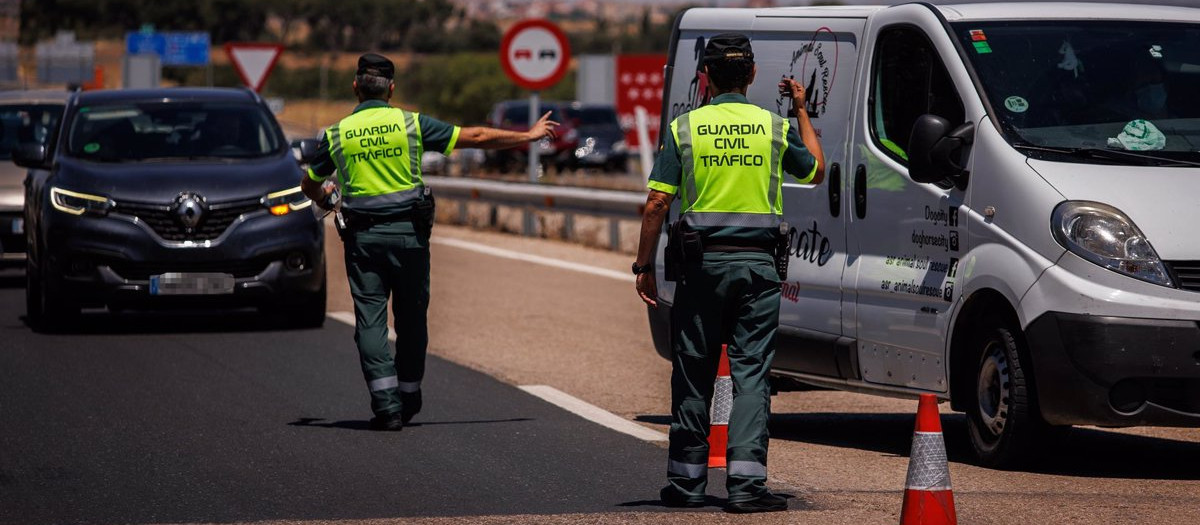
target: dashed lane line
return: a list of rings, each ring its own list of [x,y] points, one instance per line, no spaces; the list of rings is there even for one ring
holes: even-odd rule
[[[595,423],[616,431],[632,436],[645,441],[667,441],[668,438],[666,434],[647,428],[552,387],[544,385],[526,385],[517,387],[523,391]],[[353,313],[344,311],[328,312],[327,317],[351,326],[355,325],[355,318]],[[389,341],[395,341],[395,334],[389,331]]]
[[[569,262],[547,257],[527,254],[454,238],[436,237],[429,241],[434,244],[438,244],[476,252],[489,255],[583,273],[617,280],[631,285],[634,279],[631,274],[583,264]]]

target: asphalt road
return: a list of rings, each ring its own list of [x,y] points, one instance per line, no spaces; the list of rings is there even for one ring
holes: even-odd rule
[[[666,449],[595,425],[518,390],[520,385],[548,385],[653,430],[665,431],[669,411],[668,364],[652,352],[644,310],[633,292],[626,255],[438,225],[435,234],[427,406],[415,426],[393,435],[366,431],[367,404],[348,327],[331,319],[322,330],[286,331],[255,315],[93,315],[78,334],[36,335],[23,326],[20,278],[0,278],[0,523],[163,523],[208,522],[383,524],[402,523],[801,523],[849,524],[898,522],[916,402],[836,392],[784,393],[772,399],[770,470],[772,488],[791,497],[791,512],[746,517],[720,513],[719,474],[710,482],[711,505],[694,512],[668,511],[655,503]],[[978,467],[971,458],[961,415],[943,416],[959,521],[964,524],[1119,523],[1195,524],[1200,517],[1200,429],[1078,429],[1065,445],[1047,445],[1046,457],[1025,470],[1006,472]],[[336,238],[330,236],[330,311],[350,310]],[[496,248],[612,271],[607,276],[496,256]]]
[[[598,426],[487,376],[437,358],[430,359],[425,391],[429,402],[414,424],[398,434],[367,431],[368,404],[351,341],[352,328],[331,319],[322,330],[286,331],[271,329],[272,320],[250,313],[237,316],[207,314],[90,316],[75,334],[47,336],[32,333],[22,324],[22,289],[7,286],[0,297],[0,524],[222,522],[607,512],[645,509],[635,504],[655,493],[664,459],[658,447]]]

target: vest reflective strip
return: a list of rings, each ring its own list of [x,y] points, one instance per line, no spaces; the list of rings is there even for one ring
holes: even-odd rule
[[[423,186],[416,186],[416,187],[405,190],[379,195],[365,196],[356,197],[348,195],[343,196],[345,205],[351,209],[359,209],[377,207],[384,205],[405,203],[413,200],[417,200],[423,193]]]
[[[397,388],[399,384],[397,376],[389,376],[369,381],[368,386],[370,391],[373,392],[390,389]]]
[[[689,113],[685,113],[676,119],[676,139],[677,145],[680,149],[680,156],[682,163],[682,173],[683,183],[681,188],[683,192],[682,209],[686,210],[691,208],[698,199],[698,193],[694,167],[694,162]]]
[[[402,110],[404,117],[408,138],[410,168],[410,172],[413,183],[419,186],[422,180],[421,171],[421,159],[422,155],[421,148],[420,132],[414,114]]]
[[[669,459],[668,464],[668,473],[686,477],[692,479],[697,479],[706,477],[708,468],[707,463],[695,464],[681,462]]]
[[[782,216],[777,214],[734,213],[714,212],[685,212],[682,216],[687,225],[697,227],[718,227],[725,226],[732,227],[777,228],[782,220]]]
[[[421,382],[401,382],[397,385],[400,391],[406,393],[415,393],[420,391]]]
[[[767,474],[767,469],[765,465],[752,461],[729,461],[727,473],[729,476],[750,477],[766,478]]]
[[[344,194],[349,191],[346,189],[348,182],[348,174],[344,154],[341,143],[340,129],[339,125],[335,125],[328,129],[328,139],[330,143],[330,152],[337,168],[342,185]]]
[[[770,167],[771,175],[769,186],[769,204],[772,213],[781,213],[777,202],[781,181],[781,169],[782,153],[786,145],[784,142],[784,129],[786,121],[774,113],[771,113],[772,123],[772,146]]]

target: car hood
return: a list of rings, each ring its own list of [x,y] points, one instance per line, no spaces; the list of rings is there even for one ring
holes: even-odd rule
[[[289,156],[283,155],[262,159],[231,161],[195,161],[172,163],[141,162],[135,163],[103,163],[85,162],[72,159],[60,159],[52,184],[65,189],[108,197],[114,200],[149,203],[170,202],[182,192],[197,193],[210,202],[246,199],[299,185],[301,173],[296,162]]]
[[[1195,203],[1196,195],[1200,194],[1200,168],[1125,166],[1065,163],[1030,159],[1029,165],[1035,170],[1068,200],[1092,201],[1110,205],[1124,212],[1146,236],[1160,257],[1166,260],[1200,260],[1200,242],[1195,235],[1196,224],[1200,224],[1200,208]]]

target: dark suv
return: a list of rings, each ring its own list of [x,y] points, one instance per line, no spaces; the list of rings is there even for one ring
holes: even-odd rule
[[[298,186],[300,173],[296,158],[265,102],[252,91],[229,89],[156,89],[81,92],[68,99],[62,122],[47,144],[24,143],[14,152],[14,162],[30,169],[26,186],[28,318],[37,329],[58,328],[69,322],[83,307],[140,308],[253,306],[285,312],[296,325],[319,326],[324,320],[326,287],[322,224]]]
[[[539,105],[539,117],[547,112],[551,113],[550,119],[560,123],[554,140],[544,139],[532,144],[538,148],[539,159],[543,166],[553,165],[559,171],[573,166],[574,152],[578,145],[578,135],[568,118],[564,118],[565,103],[553,101],[541,101]],[[520,131],[529,130],[529,100],[513,100],[497,103],[489,113],[487,125],[493,127],[509,130]],[[485,150],[485,165],[503,172],[524,170],[527,165],[530,145],[524,144],[513,149]]]

